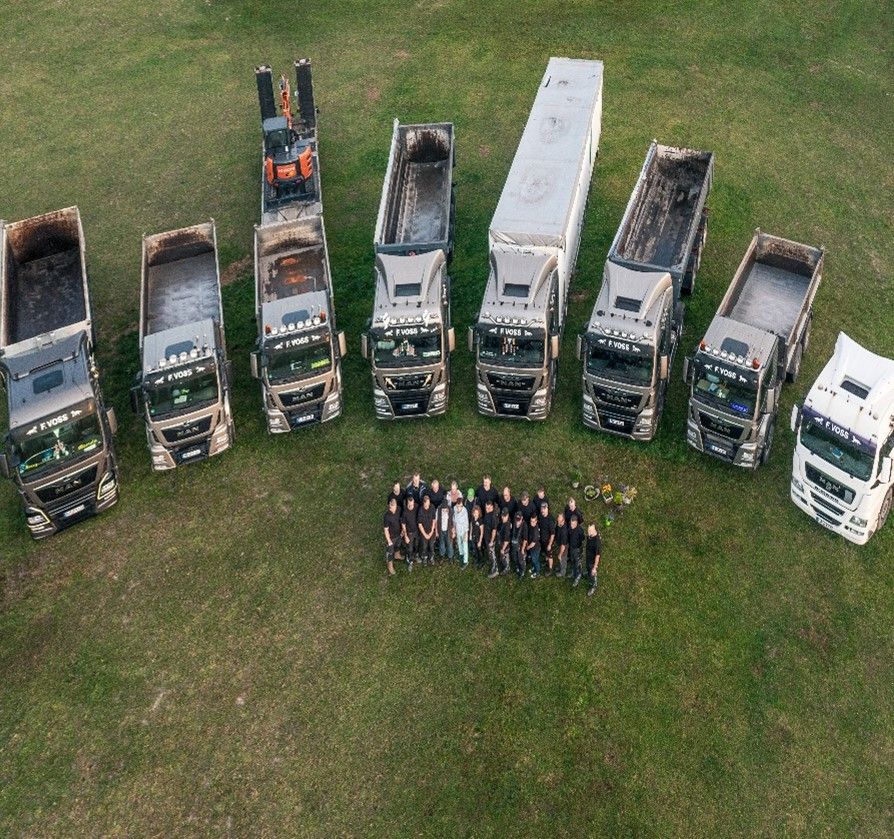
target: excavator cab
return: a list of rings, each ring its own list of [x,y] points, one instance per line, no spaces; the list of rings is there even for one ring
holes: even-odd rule
[[[277,157],[281,155],[286,154],[291,143],[290,131],[285,117],[272,117],[274,118],[264,119],[262,124],[264,136],[265,153],[269,156]]]

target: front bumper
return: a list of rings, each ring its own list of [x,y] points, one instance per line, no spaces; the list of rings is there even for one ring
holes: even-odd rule
[[[480,381],[477,385],[477,405],[479,413],[485,416],[507,419],[534,421],[541,421],[547,418],[550,408],[549,391],[548,387],[543,387],[532,393],[528,391],[515,391],[493,392]]]
[[[55,534],[73,525],[106,511],[117,503],[119,496],[119,489],[115,472],[110,470],[104,476],[97,485],[70,498],[65,498],[62,503],[50,509],[42,509],[24,502],[24,512],[28,529],[34,539],[39,540]]]
[[[740,442],[718,435],[713,434],[703,429],[690,416],[687,420],[687,441],[693,448],[730,464],[749,469],[756,469],[759,464],[758,445],[757,441]]]
[[[791,480],[790,495],[792,502],[818,524],[857,545],[865,545],[873,534],[868,514],[861,511],[862,504],[855,511],[847,510],[839,500],[829,500],[820,489],[809,483],[806,479],[793,475]]]
[[[637,413],[630,413],[596,404],[592,397],[584,390],[583,397],[583,424],[592,429],[613,434],[630,439],[647,442],[653,439],[657,431],[658,417],[653,407],[643,409]]]
[[[229,425],[224,421],[220,421],[211,433],[175,447],[166,447],[158,443],[152,438],[151,431],[147,430],[152,466],[153,471],[168,471],[182,465],[207,459],[223,452],[230,448],[233,443],[233,437]]]
[[[285,411],[273,406],[268,405],[265,409],[268,431],[273,434],[287,433],[306,426],[324,423],[336,418],[341,415],[343,407],[341,393],[335,390],[324,399],[302,405],[291,410]]]
[[[375,410],[377,419],[388,420],[396,420],[438,416],[446,413],[449,397],[447,382],[441,382],[430,389],[422,391],[385,391],[374,381],[373,393]]]

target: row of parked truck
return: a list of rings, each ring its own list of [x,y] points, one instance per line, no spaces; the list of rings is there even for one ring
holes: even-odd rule
[[[8,395],[10,427],[0,469],[17,483],[29,529],[37,539],[113,505],[119,496],[113,441],[117,423],[99,388],[82,227],[76,207],[0,227],[0,371]],[[601,128],[602,62],[552,58],[548,64],[489,230],[490,260],[483,301],[467,342],[475,356],[478,410],[488,416],[542,421],[549,413],[557,383],[557,362]],[[714,156],[709,152],[652,143],[610,249],[592,315],[576,340],[583,382],[583,421],[589,428],[648,441],[656,434],[684,321],[685,297],[693,292],[707,236]],[[257,346],[251,355],[251,372],[260,382],[268,430],[279,433],[330,420],[342,411],[341,361],[347,342],[336,326],[323,212],[311,63],[295,61],[295,95],[285,75],[275,84],[269,66],[255,70],[262,123],[261,222],[253,232]],[[383,419],[432,416],[447,411],[454,337],[449,269],[455,240],[454,133],[451,123],[402,125],[396,120],[376,225],[374,311],[361,338],[361,354],[371,363],[376,416]],[[822,275],[824,251],[757,231],[704,337],[682,365],[689,393],[687,440],[694,448],[753,470],[770,456],[783,381],[795,381],[810,338],[813,303]],[[141,364],[130,404],[144,420],[153,469],[166,470],[215,455],[231,447],[234,438],[215,226],[210,222],[143,238],[139,335]],[[797,436],[791,488],[792,500],[824,526],[862,544],[883,524],[891,507],[894,436],[894,362],[874,355],[842,334],[831,359],[790,423]]]

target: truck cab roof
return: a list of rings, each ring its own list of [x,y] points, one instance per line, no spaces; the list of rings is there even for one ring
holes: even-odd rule
[[[73,404],[93,397],[88,360],[88,336],[83,332],[67,336],[58,342],[41,347],[31,354],[5,357],[2,362],[8,373],[7,387],[11,428],[22,426],[64,409]]]
[[[806,406],[865,439],[877,441],[880,429],[886,433],[894,416],[894,361],[871,352],[841,331],[836,342],[835,351],[812,386],[805,401]]]
[[[387,315],[390,320],[400,315],[415,316],[422,314],[419,310],[425,307],[434,318],[439,316],[442,289],[440,279],[442,268],[446,262],[444,252],[439,249],[427,253],[403,256],[380,253],[376,258],[376,295],[374,311],[374,321]]]
[[[488,312],[492,315],[508,313],[512,316],[526,315],[526,320],[544,322],[550,288],[549,279],[557,264],[556,255],[541,250],[510,248],[494,245],[490,256],[491,269],[481,310],[484,319],[488,319]]]
[[[605,266],[603,282],[588,325],[588,331],[607,330],[635,331],[651,338],[657,331],[664,294],[673,286],[673,279],[668,271],[637,271],[608,261]]]
[[[776,335],[772,333],[718,314],[712,321],[700,346],[701,351],[706,354],[716,356],[732,364],[738,364],[752,370],[764,368],[771,360],[775,359]],[[756,358],[759,366],[754,368],[753,362]]]
[[[147,334],[143,342],[143,372],[148,373],[164,367],[184,363],[189,359],[210,354],[216,347],[216,332],[214,319],[206,318],[189,324],[177,326],[158,332]],[[194,350],[199,356],[190,356]]]
[[[304,294],[263,303],[261,308],[262,328],[264,336],[299,332],[317,327],[325,323],[331,323],[331,314],[329,310],[329,300],[326,291],[313,291]]]

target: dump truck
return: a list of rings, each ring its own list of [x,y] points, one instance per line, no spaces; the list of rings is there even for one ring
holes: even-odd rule
[[[336,331],[331,280],[323,217],[315,215],[295,220],[256,226],[254,237],[254,256],[257,324],[259,329],[258,345],[251,357],[252,374],[260,380],[268,431],[280,433],[338,417],[342,409],[341,359],[346,350],[344,333]]]
[[[231,364],[227,362],[215,223],[211,222],[143,237],[139,339],[142,366],[131,394],[133,410],[144,418],[153,471],[163,471],[220,454],[231,446],[235,437],[230,402]]]
[[[735,465],[753,469],[768,460],[774,436],[783,381],[795,382],[810,335],[813,301],[822,277],[824,250],[765,233],[757,230],[705,335],[693,355],[684,361],[684,378],[690,387],[687,436],[689,445]]]
[[[669,375],[682,331],[685,311],[682,295],[693,292],[707,234],[708,218],[707,201],[713,178],[714,155],[710,152],[662,145],[653,140],[606,260],[602,284],[590,318],[578,341],[578,358],[582,363],[583,391],[583,421],[586,426],[645,442],[654,438],[666,398]]]
[[[27,526],[34,539],[44,538],[116,504],[119,493],[113,439],[117,426],[114,409],[105,405],[94,355],[95,342],[81,219],[77,206],[12,223],[0,222],[0,377],[7,396],[9,427],[0,456],[0,471],[14,483],[22,501]]]
[[[267,65],[260,65],[255,70],[263,136],[262,143],[261,198],[262,200],[262,223],[291,220],[307,215],[319,215],[322,211],[319,166],[317,146],[317,111],[314,98],[311,62],[305,58],[294,61],[296,88],[294,95],[298,107],[293,115],[291,86],[287,77],[281,74],[278,84],[279,107],[274,90],[272,69]]]
[[[445,414],[449,399],[450,355],[455,346],[455,335],[451,320],[451,282],[448,270],[453,250],[455,211],[453,176],[455,157],[453,124],[445,123],[402,125],[395,120],[374,238],[375,264],[375,292],[373,313],[361,338],[361,354],[371,363],[375,412],[378,419],[398,419]]]
[[[487,416],[542,420],[548,416],[557,382],[557,367],[560,343],[566,317],[568,291],[577,257],[587,198],[600,140],[602,104],[603,62],[551,57],[543,77],[489,229],[489,274],[477,320],[468,333],[469,351],[475,354],[478,411]]]
[[[802,406],[792,406],[791,427],[796,434],[796,445],[793,455],[791,485],[791,501],[819,524],[856,544],[864,544],[884,525],[890,514],[894,487],[894,361],[873,353],[843,333],[839,333],[834,353],[812,386]]]

